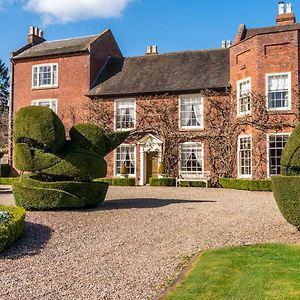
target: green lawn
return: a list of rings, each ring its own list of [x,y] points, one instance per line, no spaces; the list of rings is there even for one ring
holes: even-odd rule
[[[241,299],[245,300],[272,299],[300,299],[300,246],[290,245],[261,245],[213,250],[205,252],[196,259],[192,267],[183,278],[167,296],[162,299],[167,300],[182,300],[205,299],[209,300],[216,299],[221,300],[232,299],[236,300]]]

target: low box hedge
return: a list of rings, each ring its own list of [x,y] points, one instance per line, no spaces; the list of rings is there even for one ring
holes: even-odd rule
[[[99,182],[103,182],[107,183],[111,186],[135,186],[135,178],[99,178],[94,180],[94,181]]]
[[[235,189],[239,190],[258,191],[272,191],[272,184],[271,180],[249,180],[245,179],[225,178],[221,178],[218,180],[218,184],[223,188]]]
[[[4,177],[0,178],[0,185],[11,185],[15,182],[18,182],[20,179],[20,177]]]
[[[0,222],[0,253],[12,245],[16,242],[23,232],[25,227],[25,217],[26,213],[24,209],[19,207],[4,206],[0,206],[0,211],[3,211],[8,213],[7,217],[4,217]]]
[[[180,184],[180,187],[206,187],[206,183],[201,181],[182,181],[178,184]],[[209,187],[209,182],[208,185]]]
[[[296,227],[300,231],[300,176],[272,176],[273,190],[274,196],[276,200],[278,206],[282,214],[287,221],[288,222]]]
[[[0,177],[9,177],[10,175],[10,173],[11,169],[9,164],[1,164],[0,169]]]
[[[149,180],[150,187],[151,186],[175,186],[176,184],[176,179],[172,177],[168,177],[162,178],[151,177]]]

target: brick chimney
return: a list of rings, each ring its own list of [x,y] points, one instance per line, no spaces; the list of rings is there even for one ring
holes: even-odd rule
[[[43,31],[38,28],[31,26],[29,32],[29,33],[27,37],[27,43],[34,45],[36,45],[45,42]]]
[[[282,0],[280,3],[279,1],[279,12],[276,18],[276,21],[277,25],[285,25],[292,24],[296,23],[296,20],[295,15],[292,10],[292,5],[291,3],[287,3],[286,8],[285,10],[285,4]]]
[[[152,46],[147,46],[146,55],[158,55],[158,47],[155,45],[150,45]]]

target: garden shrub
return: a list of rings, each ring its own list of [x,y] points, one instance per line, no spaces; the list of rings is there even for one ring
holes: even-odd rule
[[[20,177],[4,177],[0,178],[0,185],[12,185],[13,182],[18,182],[20,179]]]
[[[135,186],[135,178],[121,178],[117,177],[119,178],[99,178],[94,180],[94,181],[99,182],[103,182],[107,183],[111,186]]]
[[[180,187],[206,187],[206,183],[201,181],[182,181],[178,184],[180,184]]]
[[[272,184],[271,180],[249,180],[245,179],[225,178],[221,178],[218,180],[218,184],[223,188],[235,189],[239,190],[258,191],[272,191]]]
[[[150,187],[151,186],[175,186],[176,184],[176,179],[172,177],[168,177],[162,178],[151,177],[149,180]]]
[[[24,209],[22,208],[7,206],[0,206],[0,210],[8,214],[4,217],[0,218],[0,253],[5,249],[9,247],[15,243],[23,232],[25,227],[25,215],[26,213]]]
[[[87,124],[79,124],[72,127],[70,131],[71,140],[66,140],[64,126],[58,117],[50,108],[31,106],[22,109],[16,114],[14,126],[15,158],[16,167],[20,170],[33,173],[36,175],[22,176],[20,182],[13,183],[13,192],[17,204],[29,209],[40,209],[63,208],[90,206],[96,205],[103,201],[107,192],[108,184],[101,182],[92,182],[94,178],[106,177],[107,167],[104,156],[124,141],[128,137],[129,132],[122,132],[106,134],[103,129],[95,125]]]
[[[278,206],[281,212],[284,217],[288,222],[296,227],[300,231],[300,176],[272,176],[273,188],[273,192]]]
[[[0,177],[9,177],[10,175],[11,168],[9,164],[1,164],[1,168]]]

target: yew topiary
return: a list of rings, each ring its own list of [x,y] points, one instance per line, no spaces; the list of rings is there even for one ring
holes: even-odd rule
[[[272,177],[272,189],[278,206],[281,212],[284,217],[288,222],[296,227],[300,231],[300,123],[295,129],[288,140],[282,153],[281,164],[281,176],[276,176]]]
[[[107,165],[103,157],[128,138],[129,132],[112,133],[108,134],[100,127],[90,124],[79,124],[72,127],[70,131],[70,140],[66,140],[64,126],[56,114],[48,108],[31,106],[22,109],[16,114],[14,126],[15,158],[15,165],[19,170],[34,173],[28,177],[22,177],[20,181],[13,184],[13,190],[16,202],[20,206],[30,209],[41,209],[64,208],[90,206],[98,204],[104,200],[108,186],[106,183],[93,183],[93,179],[105,177],[107,172]]]

